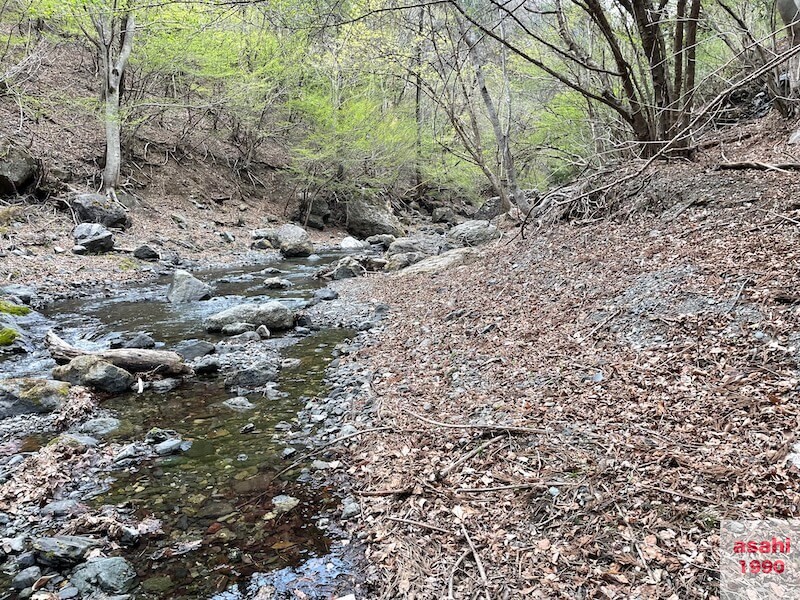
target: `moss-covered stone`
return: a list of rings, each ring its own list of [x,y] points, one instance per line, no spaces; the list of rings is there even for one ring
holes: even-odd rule
[[[27,315],[32,311],[29,307],[18,305],[12,302],[4,300],[0,300],[0,313],[8,314],[14,316],[23,316]]]
[[[13,329],[9,328],[0,328],[0,347],[9,346],[15,342],[19,337],[19,333]]]
[[[69,383],[57,381],[22,378],[23,379],[9,379],[0,381],[0,418],[21,414],[50,412],[57,409],[61,406],[68,395],[71,387]]]

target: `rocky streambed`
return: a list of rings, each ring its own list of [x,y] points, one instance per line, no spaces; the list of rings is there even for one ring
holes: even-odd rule
[[[200,285],[181,302],[167,302],[181,277],[124,289],[101,290],[79,299],[65,300],[17,318],[25,332],[25,352],[0,359],[0,567],[0,598],[211,597],[223,599],[296,597],[296,589],[310,598],[342,597],[359,589],[358,544],[336,527],[340,519],[353,518],[360,512],[355,499],[329,487],[340,464],[308,451],[338,437],[353,440],[370,425],[369,403],[362,414],[351,413],[354,397],[368,395],[371,374],[340,359],[366,340],[362,332],[377,327],[387,307],[339,302],[335,291],[311,276],[326,262],[342,262],[342,255],[322,255],[193,273]],[[194,374],[187,377],[155,372],[139,374],[120,385],[119,374],[92,357],[85,371],[59,374],[74,384],[49,381],[55,362],[40,341],[51,328],[68,344],[90,352],[116,348],[179,351]],[[269,327],[252,322],[256,305],[276,319]]]

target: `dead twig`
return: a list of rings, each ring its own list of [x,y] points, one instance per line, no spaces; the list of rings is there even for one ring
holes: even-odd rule
[[[800,170],[800,163],[793,162],[789,163],[780,163],[774,164],[755,161],[743,161],[741,162],[732,162],[722,163],[716,166],[714,170],[749,170],[747,169],[773,171],[787,173],[791,170]]]
[[[454,533],[454,532],[424,522],[408,519],[396,517],[386,516],[385,518],[388,520],[401,523],[412,525],[450,535]]]
[[[489,591],[489,582],[480,556],[473,542],[468,533],[466,527],[462,524],[461,528],[462,532],[470,548],[476,563],[480,576],[485,588],[485,594],[486,600],[492,600]]]
[[[441,470],[437,474],[437,479],[442,479],[448,475],[449,473],[463,464],[484,450],[492,444],[504,438],[504,436],[497,436],[488,440],[465,455],[447,467]]]
[[[273,476],[272,481],[301,464],[310,457],[315,455],[325,449],[348,439],[373,432],[394,430],[390,427],[385,426],[383,427],[373,428],[360,431],[335,439],[312,450],[304,454],[290,465],[277,473]]]

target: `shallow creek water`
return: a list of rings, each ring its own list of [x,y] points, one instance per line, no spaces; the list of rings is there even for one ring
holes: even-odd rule
[[[161,520],[164,536],[122,553],[136,567],[142,584],[133,595],[137,598],[207,598],[224,591],[227,597],[237,597],[236,585],[246,586],[252,575],[322,561],[328,568],[318,569],[320,578],[334,579],[342,566],[338,558],[324,559],[331,543],[314,524],[314,516],[326,506],[338,502],[324,490],[312,490],[292,482],[274,481],[275,473],[288,464],[280,455],[286,446],[274,427],[282,421],[291,421],[307,398],[324,394],[324,374],[335,346],[353,334],[346,329],[324,329],[302,338],[290,333],[275,341],[282,358],[298,359],[300,363],[280,371],[275,394],[247,396],[256,408],[239,413],[221,404],[234,395],[224,389],[221,378],[191,379],[169,393],[129,394],[110,399],[101,405],[121,420],[121,427],[107,439],[118,442],[141,440],[152,427],[174,430],[193,444],[187,452],[146,462],[135,469],[110,472],[110,479],[90,495],[93,506],[112,505],[132,512],[140,519],[151,517]],[[298,308],[322,284],[311,278],[319,263],[293,259],[264,265],[206,271],[195,274],[216,288],[213,300],[175,306],[165,301],[167,280],[111,292],[107,296],[61,301],[27,323],[35,335],[54,327],[67,341],[86,348],[103,347],[117,334],[147,331],[167,350],[186,339],[219,340],[202,329],[203,318],[249,298],[261,300],[276,299]],[[52,363],[43,351],[1,363],[2,376],[46,376]],[[274,516],[271,499],[283,493],[301,500],[296,509]],[[287,291],[264,290],[263,279],[274,276],[289,279],[294,285]],[[262,272],[266,267],[282,271],[275,274]]]

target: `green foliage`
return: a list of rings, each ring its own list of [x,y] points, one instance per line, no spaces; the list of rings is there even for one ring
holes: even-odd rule
[[[10,328],[5,328],[0,328],[0,347],[9,346],[14,343],[19,336],[18,332]]]
[[[30,307],[22,306],[18,305],[9,301],[4,300],[0,300],[0,313],[8,314],[14,316],[23,316],[28,315],[31,311]]]

